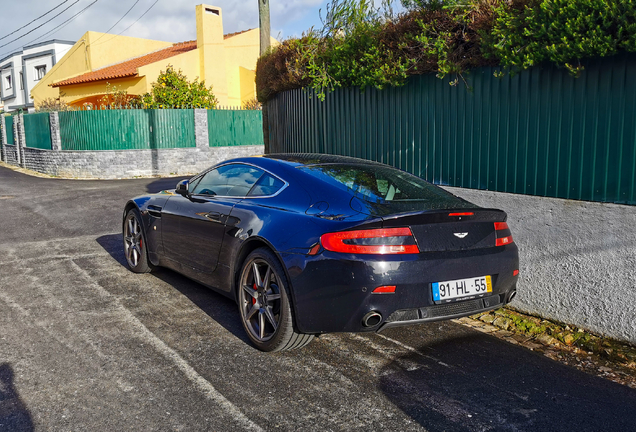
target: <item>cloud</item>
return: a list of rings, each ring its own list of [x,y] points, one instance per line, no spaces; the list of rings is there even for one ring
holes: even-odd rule
[[[272,15],[274,17],[281,20],[285,19],[289,21],[296,21],[300,19],[305,15],[307,11],[320,5],[324,2],[321,0],[288,0],[286,1],[275,1],[270,4]]]

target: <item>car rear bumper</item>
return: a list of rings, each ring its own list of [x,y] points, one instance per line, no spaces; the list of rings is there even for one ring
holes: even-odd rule
[[[315,256],[288,254],[281,255],[286,266],[292,289],[292,299],[298,330],[305,333],[350,332],[379,331],[393,327],[461,317],[497,308],[507,303],[515,290],[518,277],[512,274],[519,266],[517,246],[513,244],[485,249],[438,253],[421,253],[416,255],[366,256],[341,254],[325,251]],[[492,292],[444,304],[434,303],[431,285],[435,282],[485,276],[492,276]],[[362,322],[371,312],[381,315],[376,325],[366,325]],[[379,286],[396,286],[395,293],[387,294],[372,293]]]
[[[458,318],[495,309],[505,305],[511,293],[516,291],[516,285],[512,290],[506,293],[470,300],[460,301],[443,305],[438,305],[421,308],[415,308],[399,310],[394,311],[377,329],[378,332],[393,327],[395,327]]]

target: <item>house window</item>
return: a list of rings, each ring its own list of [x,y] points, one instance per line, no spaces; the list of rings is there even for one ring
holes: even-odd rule
[[[5,77],[5,90],[9,90],[12,89],[12,79],[11,75],[9,75]]]
[[[35,68],[35,71],[36,81],[38,81],[42,79],[46,73],[46,66],[44,65],[40,66],[36,66]]]
[[[20,90],[24,90],[23,72],[20,72],[19,75],[19,86]]]

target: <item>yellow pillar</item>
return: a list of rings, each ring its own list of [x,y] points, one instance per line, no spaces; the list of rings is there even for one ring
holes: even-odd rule
[[[222,10],[218,7],[201,4],[196,7],[197,41],[197,46],[199,54],[200,66],[200,79],[204,80],[207,86],[213,85],[213,92],[221,105],[228,105],[228,86],[227,81],[223,31]]]

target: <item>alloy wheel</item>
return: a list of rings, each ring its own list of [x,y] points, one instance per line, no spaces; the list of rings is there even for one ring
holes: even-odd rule
[[[266,342],[274,336],[280,325],[281,305],[281,290],[276,272],[268,262],[262,259],[253,259],[244,270],[241,279],[241,297],[240,295],[242,317],[251,336],[260,342]]]
[[[125,249],[125,255],[128,263],[131,268],[136,268],[142,258],[143,244],[143,238],[141,230],[141,226],[135,215],[131,213],[127,219],[125,225],[124,241]]]

